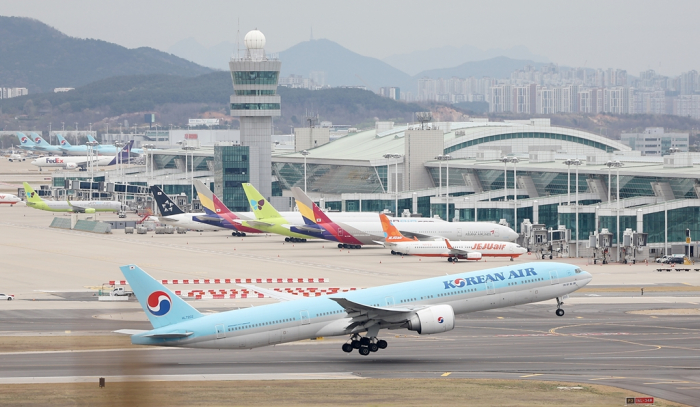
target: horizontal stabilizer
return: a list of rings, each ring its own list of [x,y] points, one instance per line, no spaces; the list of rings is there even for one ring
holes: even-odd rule
[[[112,331],[115,333],[129,335],[136,335],[141,334],[149,331],[144,330],[126,329],[119,329],[121,330]]]
[[[193,219],[201,222],[210,223],[217,223],[217,224],[221,223],[223,219],[222,218],[217,216],[212,216],[203,215],[199,216],[193,216]]]
[[[265,227],[271,227],[276,225],[273,223],[264,222],[260,221],[252,220],[248,220],[244,221],[246,225],[252,228]]]

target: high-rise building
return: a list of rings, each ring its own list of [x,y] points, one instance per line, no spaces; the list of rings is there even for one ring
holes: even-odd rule
[[[240,135],[241,145],[249,147],[250,172],[249,177],[250,181],[266,199],[270,199],[272,193],[271,178],[271,153],[272,117],[281,116],[280,96],[276,94],[281,66],[279,59],[267,57],[264,48],[266,40],[262,32],[254,30],[247,33],[244,39],[246,50],[244,57],[233,57],[229,63],[233,81],[234,93],[230,98],[231,115],[240,117]]]

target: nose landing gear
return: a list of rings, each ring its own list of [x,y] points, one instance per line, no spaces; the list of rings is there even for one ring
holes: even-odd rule
[[[362,337],[355,333],[350,339],[349,343],[347,342],[342,345],[342,350],[347,353],[351,353],[356,348],[361,355],[366,356],[373,352],[376,352],[380,349],[386,349],[388,345],[387,341],[383,340],[380,340],[375,337]]]
[[[557,306],[556,315],[560,317],[564,315],[565,313],[565,312],[561,307],[564,303],[561,301],[559,297],[556,297],[557,302]]]

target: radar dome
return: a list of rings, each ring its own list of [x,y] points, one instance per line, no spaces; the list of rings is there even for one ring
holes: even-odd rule
[[[266,43],[265,35],[260,31],[256,29],[248,32],[244,38],[244,42],[248,50],[249,49],[263,49]]]

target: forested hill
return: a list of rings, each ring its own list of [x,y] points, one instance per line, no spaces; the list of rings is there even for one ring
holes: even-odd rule
[[[27,87],[30,93],[48,92],[58,87],[78,87],[102,79],[117,76],[141,74],[167,74],[192,77],[213,71],[168,53],[145,47],[130,49],[105,41],[70,37],[39,21],[27,18],[0,16],[0,87]]]

